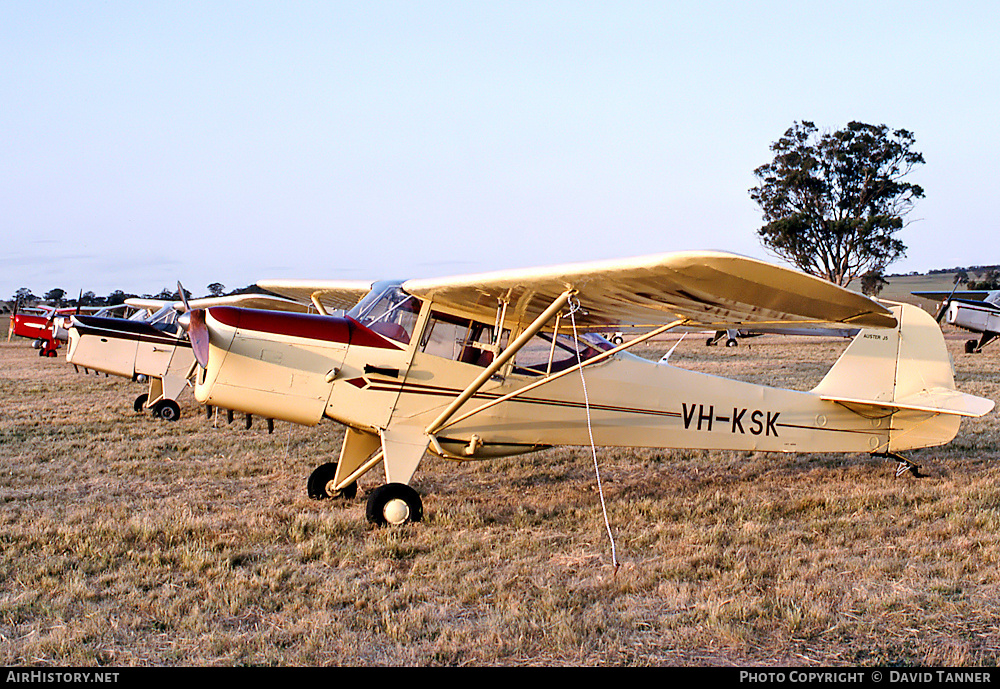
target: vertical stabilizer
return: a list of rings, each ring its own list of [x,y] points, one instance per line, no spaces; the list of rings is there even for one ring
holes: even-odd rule
[[[896,329],[863,329],[813,392],[826,400],[843,404],[867,416],[892,415],[889,445],[881,450],[896,451],[938,445],[948,442],[957,434],[961,416],[982,416],[994,407],[993,401],[956,391],[951,361],[940,328],[931,315],[916,306],[900,304],[891,308],[898,321]]]

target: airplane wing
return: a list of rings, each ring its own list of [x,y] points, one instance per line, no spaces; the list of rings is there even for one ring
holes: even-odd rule
[[[320,281],[307,280],[266,280],[255,283],[261,288],[305,304],[319,302],[327,312],[351,308],[370,292],[373,283],[369,281],[333,280]]]
[[[951,298],[958,300],[962,300],[983,301],[992,293],[988,290],[967,290],[957,291],[952,292],[938,291],[923,291],[911,292],[912,295],[933,300],[939,302]]]
[[[249,293],[217,297],[211,297],[189,300],[190,309],[205,309],[217,306],[237,306],[245,308],[282,311],[307,312],[310,306],[301,302],[265,294]],[[183,310],[183,302],[178,301],[173,304],[179,310]]]
[[[308,305],[295,301],[275,296],[253,293],[218,297],[208,297],[189,300],[189,306],[193,309],[205,309],[217,306],[238,306],[246,308],[303,312],[308,311]],[[144,309],[155,312],[167,305],[171,305],[178,311],[184,311],[184,302],[179,300],[164,300],[141,298],[129,298],[124,301],[129,306],[139,309]]]
[[[688,324],[717,329],[755,324],[845,324],[854,327],[895,327],[896,321],[889,310],[869,298],[807,274],[738,255],[721,252],[679,252],[625,259],[506,271],[439,279],[419,279],[403,282],[403,290],[418,297],[432,299],[438,307],[460,316],[489,321],[495,320],[499,301],[508,301],[505,326],[534,319],[567,289],[575,289],[583,311],[574,314],[578,327],[593,329],[659,325],[677,319],[688,319]]]
[[[147,310],[155,312],[172,302],[162,300],[142,298],[134,297],[136,298],[127,298],[124,303],[129,306],[134,308]]]

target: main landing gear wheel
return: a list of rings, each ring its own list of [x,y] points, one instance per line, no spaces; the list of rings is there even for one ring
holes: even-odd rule
[[[334,490],[334,479],[338,464],[333,462],[321,465],[312,472],[307,482],[307,490],[309,497],[316,500],[341,498],[352,499],[357,495],[357,483],[353,482],[339,491]]]
[[[734,347],[738,346],[738,342],[737,340],[733,338],[729,338],[726,342],[726,347]]]
[[[418,493],[408,485],[397,483],[388,483],[377,488],[370,494],[366,507],[366,517],[369,522],[377,526],[392,525],[399,525],[418,522],[422,520],[422,502]]]
[[[169,421],[177,421],[180,417],[180,412],[179,405],[173,400],[166,399],[156,403],[153,407],[153,415]]]
[[[136,398],[134,402],[134,411],[138,412],[142,411],[145,407],[148,397],[148,393],[143,393]]]
[[[965,353],[970,354],[977,352],[977,346],[978,342],[975,340],[967,340],[964,345]]]

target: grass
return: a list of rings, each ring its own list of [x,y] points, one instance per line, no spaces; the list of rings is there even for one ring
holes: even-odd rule
[[[331,422],[311,429],[278,422],[270,435],[264,424],[210,422],[186,392],[179,422],[162,422],[131,410],[141,387],[126,380],[76,373],[62,358],[41,359],[24,339],[0,348],[0,663],[67,666],[190,665],[949,665],[995,665],[1000,658],[1000,426],[996,413],[966,422],[952,445],[913,453],[928,478],[895,477],[893,465],[861,455],[780,455],[728,452],[599,450],[598,456],[619,567],[615,568],[589,449],[560,448],[520,457],[460,465],[427,457],[413,481],[424,498],[425,522],[397,529],[373,529],[364,522],[364,495],[381,481],[374,471],[362,480],[358,500],[324,504],[307,499],[304,481],[313,467],[336,456],[343,433]],[[846,344],[840,340],[765,337],[742,341],[738,348],[704,347],[704,338],[688,337],[672,354],[672,363],[714,373],[805,389],[815,384]],[[974,356],[962,353],[963,336],[948,337],[960,389],[1000,399],[999,346]],[[674,342],[651,343],[644,353],[658,357]]]

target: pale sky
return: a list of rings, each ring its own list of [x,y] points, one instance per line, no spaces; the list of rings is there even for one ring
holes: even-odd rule
[[[720,249],[772,260],[756,238],[762,214],[749,197],[755,168],[771,160],[770,144],[798,119],[836,130],[853,120],[911,130],[927,162],[908,178],[926,190],[900,236],[909,251],[888,273],[1000,263],[1000,128],[1000,2],[952,2],[549,2],[540,1],[188,2],[4,0],[0,5],[0,224],[0,299],[26,286],[39,295],[49,290],[150,293],[181,283],[198,296],[214,281],[233,289],[267,278],[366,279],[426,277],[695,249]]]

